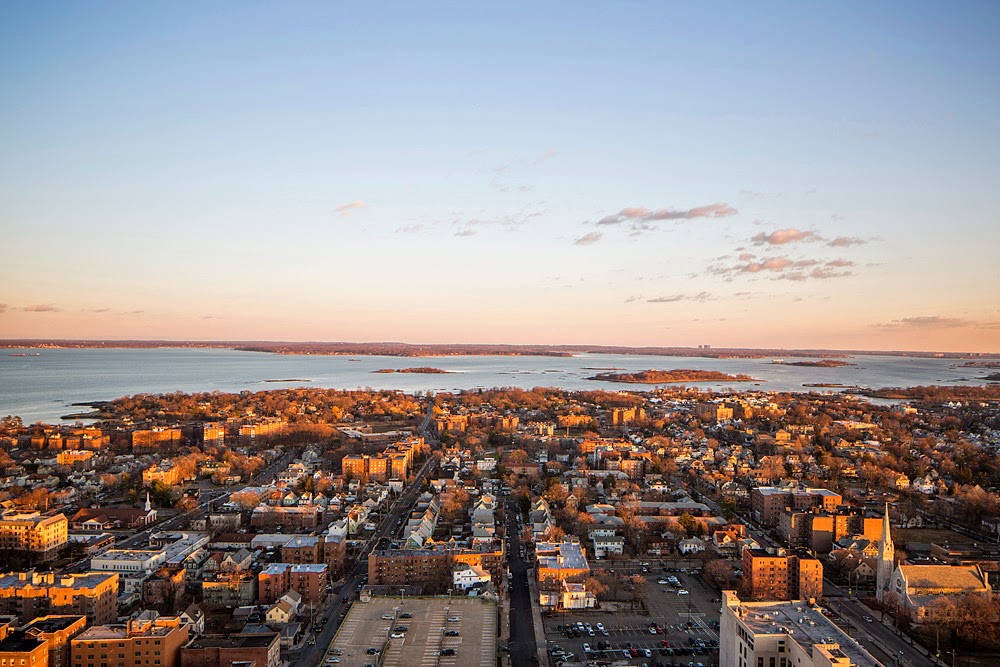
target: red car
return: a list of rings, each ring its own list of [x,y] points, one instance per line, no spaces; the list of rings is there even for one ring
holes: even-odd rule
[[[661,646],[665,648],[669,648],[671,647],[671,643],[666,640],[661,640]]]
[[[639,653],[637,649],[633,648],[631,649],[629,649],[629,650],[631,657],[638,657]]]

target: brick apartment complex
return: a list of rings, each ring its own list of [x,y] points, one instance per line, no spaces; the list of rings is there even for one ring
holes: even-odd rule
[[[181,667],[229,667],[236,663],[249,663],[247,667],[277,667],[280,663],[280,634],[276,633],[251,633],[228,636],[210,635],[197,638],[181,649]]]
[[[313,505],[295,506],[286,507],[282,506],[260,505],[253,509],[251,516],[251,527],[259,529],[274,529],[280,526],[287,530],[312,529],[316,528],[319,523],[321,508]]]
[[[70,615],[52,615],[36,618],[22,628],[27,635],[47,642],[48,658],[48,667],[68,667],[70,663],[70,640],[84,630],[86,626],[86,617]]]
[[[26,552],[44,559],[55,557],[60,549],[68,542],[68,518],[61,513],[51,516],[45,516],[37,512],[22,512],[5,513],[0,520],[0,549]]]
[[[0,576],[0,614],[18,615],[23,621],[52,613],[85,615],[89,624],[111,623],[116,620],[119,574],[115,572],[94,572],[83,574],[57,575],[53,573],[18,572]]]
[[[373,456],[366,454],[349,455],[344,457],[341,464],[343,473],[364,482],[371,481],[386,481],[390,479],[406,480],[410,473],[415,457],[426,450],[426,446],[422,438],[414,437],[388,446],[383,452]]]
[[[815,507],[833,513],[843,502],[841,495],[827,489],[803,487],[759,487],[752,490],[751,495],[751,508],[754,516],[758,521],[766,526],[776,526],[782,511],[787,508],[798,510],[805,510]]]
[[[882,541],[882,517],[867,517],[859,512],[833,514],[816,510],[799,511],[786,509],[780,512],[778,520],[779,530],[789,548],[805,548],[822,553],[832,551],[833,543],[845,537],[862,536],[874,542]]]
[[[180,667],[180,649],[189,640],[189,626],[178,617],[159,617],[154,620],[131,620],[125,625],[97,625],[89,628],[70,641],[71,667]]]
[[[305,604],[319,605],[326,597],[326,591],[328,568],[325,564],[306,564],[274,563],[267,566],[258,576],[258,604],[271,605],[291,589],[297,591]]]
[[[823,593],[823,570],[821,562],[817,559],[804,553],[788,553],[783,550],[771,553],[762,549],[744,549],[742,556],[743,586],[743,596],[762,600],[787,600],[821,598]]]
[[[416,585],[441,588],[447,588],[451,583],[453,566],[459,562],[480,568],[490,574],[494,581],[500,581],[503,564],[503,551],[499,548],[469,549],[451,549],[443,547],[424,549],[394,549],[375,551],[368,557],[368,570],[369,584],[397,586]]]
[[[328,567],[328,577],[338,576],[343,567],[346,557],[346,551],[347,539],[338,539],[325,535],[318,536],[297,536],[290,539],[281,549],[281,559],[283,563],[300,564],[320,564],[325,563]]]
[[[26,667],[48,667],[48,644],[43,640],[32,636],[21,630],[13,630],[9,624],[0,625],[0,665],[16,665]]]

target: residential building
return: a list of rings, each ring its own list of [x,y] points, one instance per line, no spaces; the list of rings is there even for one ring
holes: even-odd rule
[[[56,575],[52,573],[18,572],[0,576],[0,614],[11,614],[26,620],[50,614],[84,614],[90,624],[110,623],[116,619],[119,576],[117,572]]]
[[[197,638],[181,649],[181,667],[234,667],[238,664],[242,667],[280,667],[280,635],[276,632],[271,633],[255,633],[227,635],[210,635]]]
[[[35,637],[21,630],[12,630],[7,626],[3,626],[0,630],[0,665],[14,665],[26,667],[48,667],[48,645],[45,640]]]
[[[70,640],[84,630],[86,626],[86,617],[75,615],[51,615],[36,618],[22,628],[26,635],[45,641],[47,645],[48,657],[48,667],[68,667],[70,663]]]
[[[843,502],[841,495],[827,489],[803,487],[757,487],[751,491],[751,509],[757,521],[767,526],[777,526],[782,510],[789,508],[800,510],[815,507],[831,512],[835,511]]]
[[[769,551],[762,549],[745,548],[742,553],[743,586],[742,591],[745,596],[761,600],[820,599],[823,594],[823,572],[822,563],[817,559],[805,553],[788,553],[783,550]]]
[[[189,640],[189,626],[179,617],[169,617],[157,616],[151,619],[133,620],[124,625],[95,625],[73,638],[70,643],[71,663],[73,667],[180,667],[180,649]]]
[[[292,589],[297,592],[305,603],[318,606],[325,600],[328,570],[327,564],[306,564],[274,563],[267,566],[258,576],[258,596],[259,604],[271,605]]]
[[[27,552],[44,560],[55,557],[68,540],[68,519],[61,513],[51,516],[46,516],[36,512],[4,512],[0,520],[0,549]]]

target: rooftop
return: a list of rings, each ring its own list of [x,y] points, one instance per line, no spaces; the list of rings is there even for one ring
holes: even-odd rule
[[[187,647],[196,649],[203,648],[261,648],[270,646],[279,633],[270,633],[246,634],[237,634],[228,636],[216,635],[208,635],[197,638],[190,643]]]
[[[800,600],[788,602],[759,602],[749,603],[741,602],[735,609],[742,623],[756,635],[786,635],[811,654],[816,645],[838,644],[841,652],[851,660],[852,664],[858,667],[882,667],[882,664],[821,613],[820,609]]]

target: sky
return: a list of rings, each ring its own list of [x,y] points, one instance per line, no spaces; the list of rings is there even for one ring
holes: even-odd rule
[[[994,2],[705,3],[576,1],[540,3],[67,2],[0,3],[0,338],[372,341],[762,347],[1000,352],[1000,5]]]

